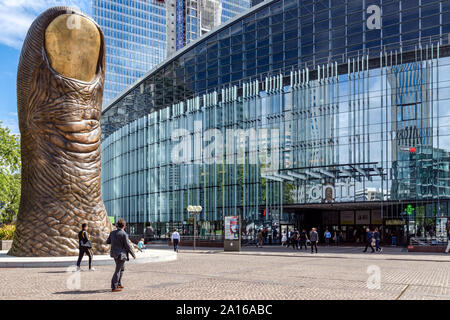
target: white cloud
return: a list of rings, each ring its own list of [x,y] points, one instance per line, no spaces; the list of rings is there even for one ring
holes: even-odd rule
[[[20,134],[20,132],[18,124],[18,119],[16,118],[7,118],[5,119],[0,119],[1,125],[1,126],[9,128],[12,134]]]
[[[29,27],[35,18],[42,12],[51,7],[65,5],[78,8],[89,14],[91,12],[90,5],[90,0],[81,0],[77,1],[73,0],[0,0],[0,43],[18,49],[20,49]]]

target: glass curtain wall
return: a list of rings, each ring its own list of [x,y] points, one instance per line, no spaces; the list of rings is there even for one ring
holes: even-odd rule
[[[199,218],[199,232],[204,236],[221,234],[224,215],[241,214],[244,222],[244,232],[251,233],[262,226],[276,226],[284,219],[283,207],[290,204],[303,205],[338,203],[344,204],[376,202],[383,219],[405,219],[411,235],[441,237],[449,216],[450,182],[450,114],[447,107],[450,100],[450,57],[441,58],[439,43],[407,53],[383,51],[375,58],[364,55],[350,59],[292,71],[286,76],[280,74],[230,87],[185,100],[144,116],[124,126],[103,140],[103,195],[108,214],[126,218],[131,223],[149,223],[163,234],[176,224],[186,234],[192,233],[192,222],[186,211],[187,205],[200,205],[204,208]]]
[[[105,85],[103,101],[105,105],[139,78],[163,60],[166,56],[166,11],[164,3],[159,1],[125,0],[92,0],[93,17],[101,27],[105,35],[106,53],[106,66]]]

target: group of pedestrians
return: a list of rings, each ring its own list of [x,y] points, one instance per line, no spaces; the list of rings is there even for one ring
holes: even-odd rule
[[[277,232],[275,228],[271,236],[269,234],[269,230],[267,227],[263,229],[259,229],[259,230],[257,233],[257,245],[258,247],[262,247],[263,244],[272,244],[272,239],[276,239],[277,235]]]
[[[381,236],[379,231],[376,227],[373,232],[370,228],[366,228],[365,244],[365,248],[363,252],[367,252],[367,250],[370,246],[371,250],[372,253],[377,252],[381,253],[383,250],[380,245],[381,240]]]
[[[311,248],[311,253],[317,252],[317,245],[319,241],[319,235],[316,228],[312,228],[308,234],[304,228],[300,233],[296,227],[294,230],[289,230],[286,234],[286,231],[283,232],[281,241],[281,245],[287,248],[292,247],[293,249],[302,250],[304,246],[305,250],[308,250],[308,244]],[[383,250],[380,245],[381,241],[381,235],[379,229],[375,228],[373,231],[368,228],[366,230],[365,244],[365,248],[363,252],[367,252],[367,250],[370,246],[372,252],[377,252],[381,253]],[[329,246],[332,238],[337,246],[339,244],[340,232],[336,230],[334,237],[327,227],[323,235],[325,241],[325,245]]]
[[[121,219],[116,223],[117,229],[111,232],[106,242],[111,245],[110,256],[114,259],[116,267],[111,282],[111,286],[112,292],[119,292],[124,288],[122,284],[122,279],[125,268],[125,262],[129,260],[129,254],[136,260],[136,256],[131,242],[125,230],[126,223],[124,219]],[[294,231],[290,230],[287,234],[285,230],[282,235],[282,245],[289,248],[291,245],[293,249],[302,250],[304,246],[307,251],[309,243],[311,249],[311,253],[318,253],[317,244],[319,241],[319,235],[316,228],[312,228],[308,235],[305,229],[300,232],[295,227]],[[78,235],[79,243],[79,256],[77,262],[77,270],[81,272],[81,261],[85,254],[89,259],[89,271],[96,271],[92,265],[93,259],[93,253],[92,244],[89,239],[87,224],[82,224],[82,228]],[[382,252],[383,250],[380,245],[381,237],[379,229],[377,227],[372,231],[369,227],[366,230],[364,253],[370,247],[372,252]],[[174,247],[174,251],[178,252],[178,247],[181,236],[175,228],[171,238]],[[330,244],[331,234],[327,228],[324,233],[324,237],[326,245]],[[261,229],[258,233],[258,246],[262,247],[263,237],[263,233]],[[140,239],[138,246],[138,250],[142,252],[144,249],[144,239]],[[450,229],[447,234],[448,244],[445,252],[448,253],[450,249]],[[336,233],[335,237],[338,238],[340,234]]]
[[[312,228],[309,233],[303,228],[301,232],[296,228],[294,228],[294,231],[289,230],[287,234],[285,230],[282,235],[282,246],[289,248],[291,245],[293,249],[302,250],[303,248],[308,251],[308,244],[311,248],[311,253],[318,252],[317,245],[319,238],[318,233],[316,228]]]

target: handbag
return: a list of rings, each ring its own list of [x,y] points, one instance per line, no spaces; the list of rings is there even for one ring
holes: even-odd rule
[[[89,240],[84,243],[81,243],[81,246],[84,247],[88,248],[92,248],[92,245],[90,241]]]
[[[82,239],[80,242],[80,246],[83,247],[88,248],[92,248],[92,243],[88,240],[84,242],[83,241]],[[83,233],[83,239],[86,238],[86,239],[88,238],[86,234],[86,237],[84,237],[85,230]]]

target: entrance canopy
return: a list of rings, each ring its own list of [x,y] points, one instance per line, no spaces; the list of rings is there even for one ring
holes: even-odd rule
[[[360,182],[364,179],[372,181],[374,176],[385,176],[383,168],[378,162],[367,162],[363,163],[358,163],[338,164],[310,167],[288,168],[278,170],[279,172],[263,175],[264,178],[282,182],[283,181],[294,181],[298,180],[307,181],[322,179],[329,181],[331,180],[346,179],[350,178]]]

